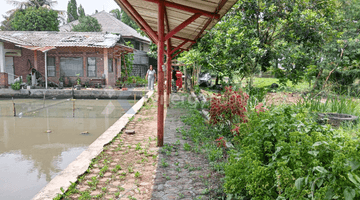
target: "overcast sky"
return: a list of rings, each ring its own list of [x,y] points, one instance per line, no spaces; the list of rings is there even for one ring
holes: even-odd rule
[[[95,13],[95,10],[101,11],[104,10],[108,12],[113,9],[117,8],[121,8],[116,4],[114,0],[76,0],[78,8],[80,4],[84,7],[84,8],[86,15],[90,15]],[[7,11],[16,8],[10,4],[8,4],[6,0],[0,0],[0,12],[1,18],[0,16],[0,21],[2,21],[5,19],[1,16],[6,14]],[[69,0],[57,0],[58,3],[53,7],[53,9],[66,11],[67,9],[67,5]],[[19,1],[23,1],[25,0],[21,0]]]

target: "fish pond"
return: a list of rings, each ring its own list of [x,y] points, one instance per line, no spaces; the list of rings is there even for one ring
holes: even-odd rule
[[[0,100],[0,199],[25,200],[29,200],[34,196],[53,178],[64,169],[93,142],[128,110],[133,106],[135,100],[73,100],[69,99],[57,100],[23,99],[17,99],[13,100]]]

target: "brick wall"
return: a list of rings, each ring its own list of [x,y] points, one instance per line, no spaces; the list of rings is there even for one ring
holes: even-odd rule
[[[56,77],[48,77],[48,80],[55,83],[59,83],[60,73],[60,57],[83,57],[83,75],[84,76],[80,77],[83,85],[86,82],[90,82],[90,79],[97,78],[102,78],[104,71],[104,62],[103,49],[101,48],[74,47],[61,47],[57,48],[48,52],[48,57],[55,57]],[[24,81],[26,81],[26,76],[31,73],[31,66],[37,69],[41,73],[44,78],[45,74],[45,54],[41,52],[37,51],[37,67],[35,66],[34,51],[23,48],[21,48],[21,53],[21,57],[14,57],[14,62],[15,74],[19,76],[23,76]],[[96,68],[97,72],[96,77],[87,77],[87,57],[96,57]],[[114,65],[113,72],[109,73],[109,85],[115,85],[116,69]],[[15,46],[13,43],[5,42],[4,45],[5,49],[20,49],[20,48]],[[65,85],[67,85],[69,79],[74,84],[75,84],[77,77],[65,77]],[[109,58],[113,58],[112,52],[110,49],[109,54]]]
[[[6,73],[0,72],[0,88],[3,88],[8,86],[8,74]]]

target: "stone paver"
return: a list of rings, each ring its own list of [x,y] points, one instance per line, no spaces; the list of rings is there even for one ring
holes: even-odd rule
[[[185,143],[191,145],[192,143],[188,140],[182,139],[181,133],[177,133],[177,128],[186,127],[181,120],[180,117],[186,114],[186,110],[171,108],[167,109],[167,115],[165,125],[164,145],[172,146],[169,148],[163,147],[159,149],[158,166],[154,183],[154,188],[151,199],[165,200],[176,199],[211,199],[203,193],[208,189],[201,177],[206,177],[210,172],[208,162],[201,154],[197,154],[191,151],[187,151],[183,148]]]
[[[156,146],[157,123],[156,119],[157,113],[156,101],[153,101],[146,104],[127,126],[125,130],[134,130],[136,134],[121,134],[110,144],[106,146],[105,150],[94,160],[93,167],[89,171],[77,185],[78,193],[68,196],[72,199],[76,199],[80,198],[79,194],[85,194],[87,191],[93,198],[102,199],[151,199],[156,200],[185,199],[211,199],[206,193],[208,187],[204,182],[204,178],[211,174],[207,160],[200,154],[184,149],[185,144],[192,145],[191,141],[183,139],[181,133],[177,133],[177,128],[186,127],[179,118],[186,114],[186,110],[171,107],[165,110],[166,119],[165,121],[164,142],[165,146],[160,148]],[[157,99],[156,95],[153,99]]]

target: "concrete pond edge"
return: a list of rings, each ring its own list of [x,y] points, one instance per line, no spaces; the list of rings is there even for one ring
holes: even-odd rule
[[[154,91],[150,91],[143,97],[119,119],[102,134],[84,151],[72,162],[61,172],[55,177],[43,188],[31,199],[34,200],[44,200],[51,199],[55,198],[58,194],[62,194],[61,188],[66,191],[70,186],[72,182],[76,182],[79,176],[85,173],[89,166],[92,160],[102,152],[105,145],[111,142],[125,127],[129,121],[129,119],[135,115],[142,107],[147,100],[154,94]]]

